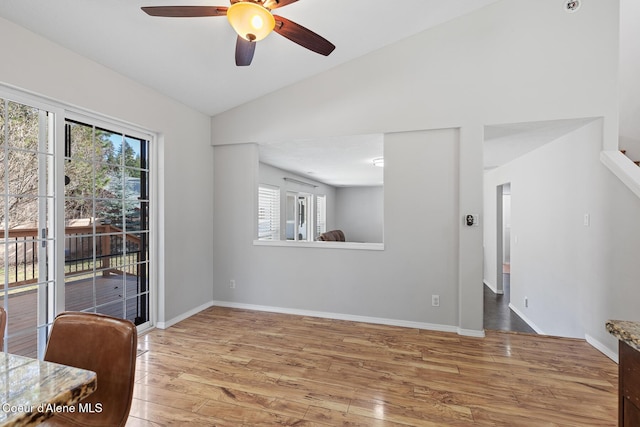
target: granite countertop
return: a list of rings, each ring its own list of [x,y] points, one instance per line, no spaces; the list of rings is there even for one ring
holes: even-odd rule
[[[97,380],[94,372],[6,353],[0,351],[0,427],[11,426],[32,426],[38,424],[55,413],[76,403],[97,389]]]
[[[606,328],[608,332],[633,348],[640,351],[640,322],[613,320],[608,320],[606,323]]]

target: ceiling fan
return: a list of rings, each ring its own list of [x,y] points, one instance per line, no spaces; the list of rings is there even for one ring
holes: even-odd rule
[[[279,8],[299,0],[230,0],[231,5],[227,7],[221,6],[153,6],[140,8],[150,16],[167,17],[196,17],[227,16],[230,23],[238,35],[236,45],[235,58],[237,66],[247,66],[251,64],[254,54],[256,42],[262,40],[273,31],[306,48],[322,55],[327,56],[335,49],[334,45],[323,37],[300,25],[277,15],[272,15],[271,10]]]

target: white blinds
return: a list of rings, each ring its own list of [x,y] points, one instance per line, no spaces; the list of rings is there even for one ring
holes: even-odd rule
[[[280,240],[280,188],[271,186],[261,185],[259,187],[258,216],[258,240]]]

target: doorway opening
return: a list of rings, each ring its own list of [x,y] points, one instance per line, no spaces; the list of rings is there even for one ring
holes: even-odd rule
[[[496,264],[496,292],[484,284],[484,325],[485,329],[530,333],[536,333],[529,325],[510,309],[511,266],[511,183],[504,183],[496,187]]]

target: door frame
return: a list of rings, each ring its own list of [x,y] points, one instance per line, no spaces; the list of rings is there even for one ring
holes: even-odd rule
[[[504,295],[504,261],[505,257],[504,232],[504,195],[507,194],[505,190],[508,185],[510,193],[511,183],[507,182],[496,186],[496,267],[496,294]]]

